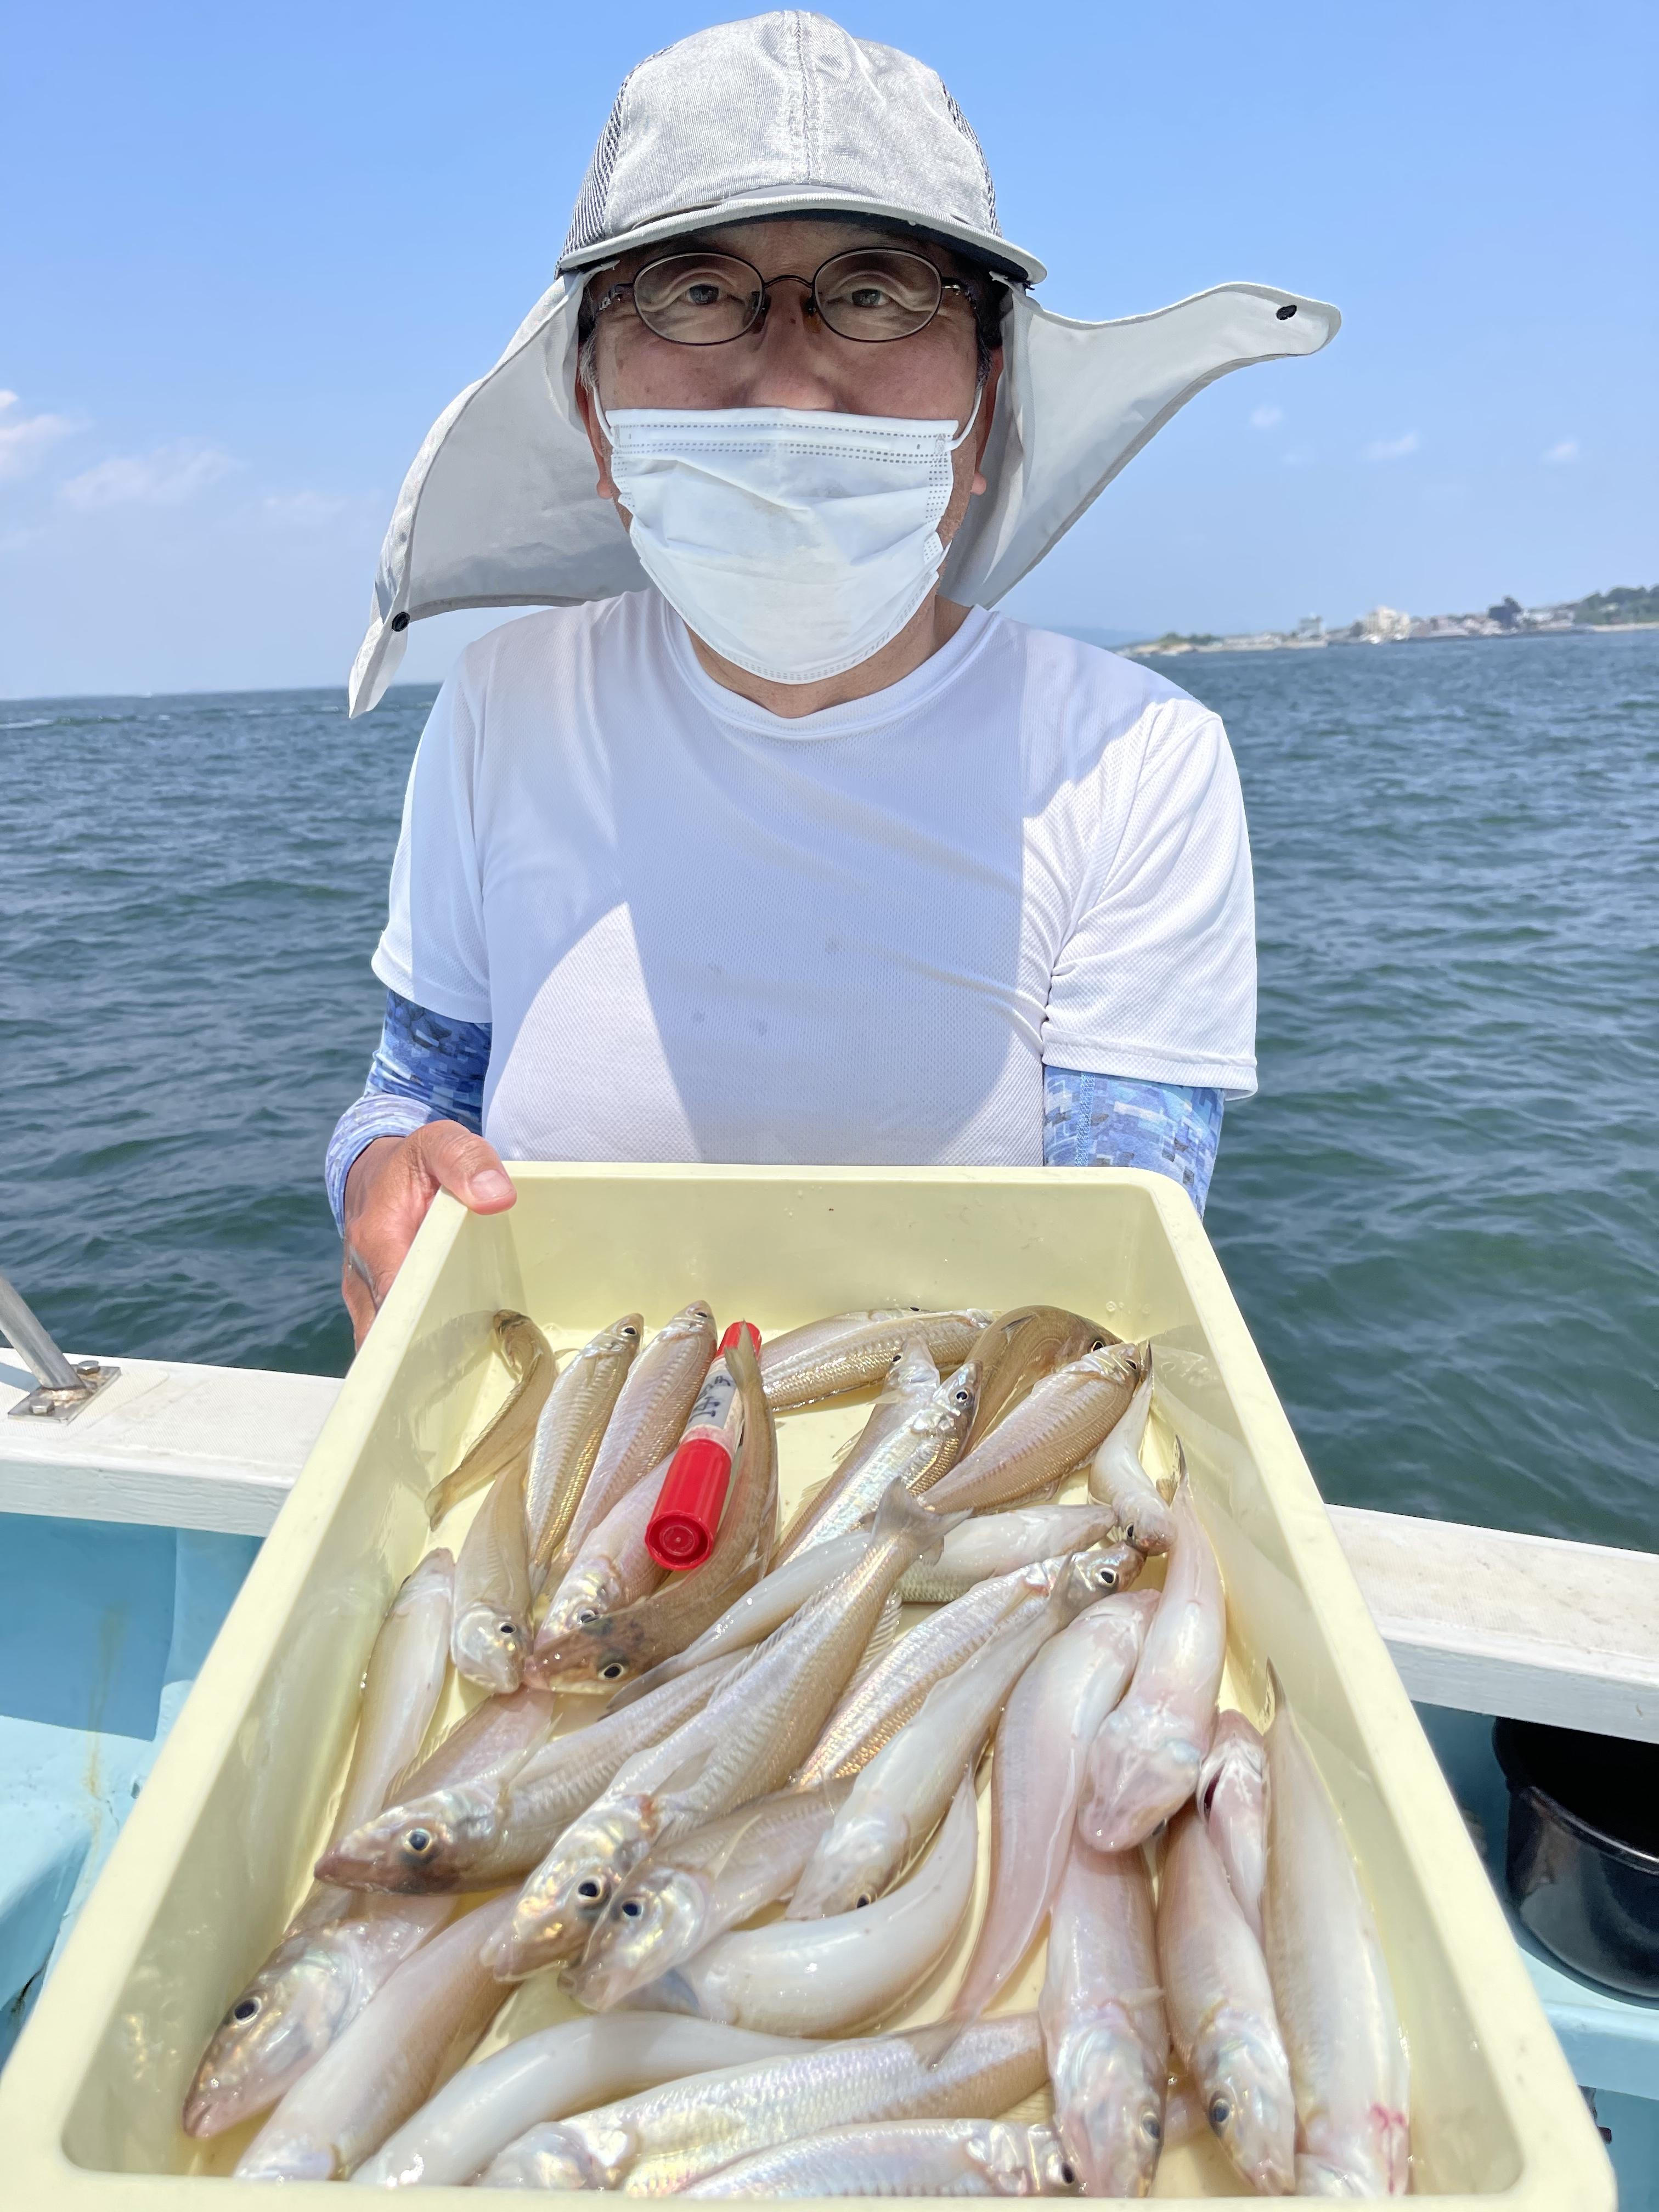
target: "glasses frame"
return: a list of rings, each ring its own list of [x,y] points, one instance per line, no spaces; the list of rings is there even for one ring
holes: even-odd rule
[[[705,258],[726,261],[750,270],[756,281],[755,308],[743,328],[726,338],[698,339],[670,337],[647,320],[633,297],[636,284],[666,262],[695,257],[698,249],[682,246],[672,252],[659,255],[641,268],[634,280],[620,281],[610,286],[592,307],[595,318],[628,297],[643,326],[665,343],[701,350],[733,343],[763,327],[769,311],[773,287],[788,281],[807,287],[809,304],[823,328],[849,343],[874,344],[900,343],[920,335],[936,319],[948,292],[962,295],[978,314],[979,300],[970,285],[946,277],[927,257],[906,247],[848,248],[825,258],[810,278],[797,272],[781,272],[769,279],[744,257],[711,248]],[[840,331],[825,317],[817,286],[823,271],[836,263],[868,250],[890,253],[922,264],[933,272],[939,283],[939,295],[927,319],[913,330],[885,337],[860,337]]]

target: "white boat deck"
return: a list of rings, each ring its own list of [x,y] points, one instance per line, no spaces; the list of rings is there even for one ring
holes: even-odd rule
[[[1335,1506],[1330,1516],[1372,1613],[1413,1698],[1457,1710],[1552,1722],[1651,1741],[1659,1740],[1659,1556]],[[0,1346],[0,1511],[264,1535],[305,1461],[340,1387],[333,1378],[121,1358],[122,1376],[73,1422],[61,1427],[3,1418],[29,1383],[21,1362]]]

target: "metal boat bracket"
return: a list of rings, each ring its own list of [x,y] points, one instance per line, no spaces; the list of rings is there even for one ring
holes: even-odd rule
[[[0,1273],[0,1331],[36,1376],[38,1385],[9,1409],[9,1418],[70,1421],[120,1373],[118,1368],[91,1360],[70,1362],[18,1291],[4,1274]]]

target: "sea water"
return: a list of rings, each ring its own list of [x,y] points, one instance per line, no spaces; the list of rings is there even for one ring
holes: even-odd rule
[[[1159,665],[1224,717],[1238,757],[1253,837],[1261,961],[1259,1097],[1228,1110],[1206,1224],[1324,1492],[1330,1499],[1615,1543],[1659,1547],[1659,633],[1187,657]],[[341,1372],[350,1347],[337,1297],[338,1244],[320,1189],[321,1156],[337,1113],[358,1091],[378,1030],[381,993],[369,970],[408,764],[433,693],[404,688],[356,725],[334,691],[0,704],[0,1262],[73,1350]]]

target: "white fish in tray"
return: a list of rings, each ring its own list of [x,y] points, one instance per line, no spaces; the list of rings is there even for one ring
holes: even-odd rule
[[[1026,2196],[1075,2195],[1079,2180],[1053,2128],[1000,2120],[964,2119],[891,2122],[838,2128],[738,2160],[681,2193],[691,2198],[787,2198]]]
[[[1268,1844],[1263,1902],[1269,1971],[1294,2083],[1298,2129],[1295,2183],[1300,2194],[1331,2197],[1404,2194],[1410,2183],[1410,2081],[1408,2061],[1390,1977],[1373,1914],[1331,1800],[1304,1743],[1275,1675],[1276,1712],[1267,1733]]]
[[[458,1674],[497,1693],[509,1693],[519,1687],[525,1660],[530,1651],[532,1592],[524,1504],[523,1468],[512,1463],[497,1474],[467,1531],[456,1562],[451,1656]]]
[[[848,2032],[888,2016],[933,1972],[957,1936],[972,1898],[977,1850],[976,1806],[972,1779],[966,1775],[928,1854],[902,1884],[870,1906],[811,1920],[785,1919],[722,1936],[640,1994],[641,2006],[692,2012],[705,2019],[781,2033],[823,2036]]]
[[[537,1644],[549,1644],[654,1591],[667,1572],[651,1558],[645,1541],[649,1522],[672,1460],[667,1457],[622,1495],[611,1510],[588,1530],[550,1598],[537,1634]]]
[[[1265,1941],[1261,1904],[1266,1869],[1267,1833],[1267,1754],[1263,1737],[1244,1715],[1233,1710],[1218,1713],[1210,1747],[1201,1765],[1196,1797],[1199,1810],[1219,1855],[1231,1887],[1259,1942]]]
[[[1006,2111],[1040,2087],[1045,2077],[1041,2039],[1034,2014],[1003,2015],[973,2025],[952,2042],[951,2029],[934,2027],[825,2045],[802,2057],[769,2060],[705,2074],[559,2122],[532,2129],[502,2152],[480,2178],[483,2185],[574,2191],[607,2189],[643,2197],[674,2194],[739,2158],[847,2123],[916,2118],[965,2118]]]
[[[908,1339],[893,1360],[862,1430],[843,1449],[830,1477],[809,1492],[786,1525],[779,1547],[779,1560],[787,1560],[811,1541],[822,1540],[815,1533],[818,1519],[848,1486],[856,1483],[861,1473],[891,1436],[931,1401],[941,1382],[939,1370],[922,1336]]]
[[[945,1540],[938,1561],[912,1567],[900,1585],[899,1596],[906,1602],[948,1603],[981,1583],[1053,1556],[1082,1550],[1100,1544],[1116,1525],[1111,1507],[1069,1502],[1015,1508],[972,1517],[953,1530]]]
[[[1126,1539],[1145,1553],[1166,1553],[1175,1533],[1170,1508],[1141,1462],[1139,1452],[1150,1413],[1152,1383],[1151,1346],[1144,1347],[1145,1373],[1128,1407],[1096,1451],[1089,1471],[1090,1498],[1109,1507]]]
[[[783,1542],[781,1556],[786,1559],[867,1525],[890,1483],[898,1480],[913,1496],[925,1493],[948,1472],[957,1458],[977,1403],[979,1370],[973,1361],[959,1365],[866,1455],[859,1454],[832,1479]]]

